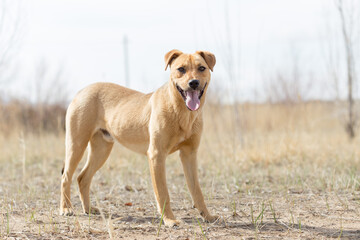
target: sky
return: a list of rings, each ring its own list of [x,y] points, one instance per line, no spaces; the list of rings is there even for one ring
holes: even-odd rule
[[[38,98],[40,85],[43,92],[51,92],[54,96],[58,92],[64,92],[69,100],[81,89],[94,82],[107,81],[125,85],[124,36],[128,38],[129,66],[129,87],[145,92],[152,92],[168,81],[169,71],[164,71],[164,54],[173,49],[178,49],[184,52],[191,53],[197,50],[206,50],[214,53],[218,61],[212,75],[211,91],[221,95],[230,91],[241,101],[265,100],[270,83],[277,74],[290,75],[297,62],[302,75],[300,82],[306,95],[310,98],[332,98],[334,93],[333,85],[329,83],[324,65],[324,50],[329,38],[329,32],[326,28],[328,23],[335,32],[337,27],[335,7],[332,1],[324,0],[254,0],[250,1],[240,0],[199,0],[195,1],[187,0],[180,1],[158,0],[154,1],[136,0],[131,1],[89,0],[41,0],[21,1],[21,41],[14,56],[18,73],[10,82],[0,86],[8,95],[28,97],[33,100]],[[42,66],[48,71],[43,81],[36,79]],[[344,82],[339,84],[342,97],[346,94]],[[54,78],[59,69],[61,74]]]

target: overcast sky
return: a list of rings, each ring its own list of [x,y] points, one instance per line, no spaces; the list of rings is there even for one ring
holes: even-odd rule
[[[309,96],[315,98],[325,98],[333,95],[333,90],[325,76],[323,46],[327,38],[326,21],[332,22],[336,18],[333,1],[325,0],[254,0],[250,1],[231,0],[225,1],[187,0],[179,1],[159,0],[155,1],[135,0],[131,1],[89,0],[34,0],[22,2],[21,14],[23,23],[21,44],[16,57],[20,74],[12,83],[3,87],[10,94],[28,96],[34,94],[35,74],[38,65],[43,60],[52,72],[62,67],[63,72],[61,84],[71,99],[77,91],[89,84],[100,81],[108,81],[125,85],[124,51],[123,38],[127,36],[129,43],[130,87],[145,92],[153,91],[167,81],[169,72],[165,72],[163,58],[166,52],[172,49],[178,49],[185,52],[193,52],[197,50],[209,50],[217,56],[217,64],[214,69],[212,85],[212,92],[228,88],[231,84],[228,64],[230,60],[233,66],[238,98],[244,100],[263,99],[267,81],[278,71],[284,71],[293,65],[294,59],[298,61],[304,76],[309,76],[316,82],[309,91]]]

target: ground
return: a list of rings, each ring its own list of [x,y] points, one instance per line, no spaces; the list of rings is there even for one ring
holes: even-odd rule
[[[109,159],[93,180],[91,198],[93,204],[101,209],[102,215],[86,215],[82,213],[75,177],[72,186],[72,201],[76,212],[75,216],[65,217],[58,214],[61,172],[64,153],[64,133],[16,134],[0,137],[0,239],[146,239],[336,239],[360,239],[360,181],[359,138],[350,142],[340,127],[332,127],[337,122],[323,113],[303,115],[301,119],[290,110],[285,114],[293,117],[280,127],[275,117],[263,124],[264,109],[258,109],[260,118],[254,118],[254,111],[245,109],[247,117],[258,120],[242,122],[241,129],[245,129],[240,136],[231,134],[231,122],[226,119],[207,118],[207,123],[199,152],[199,177],[207,205],[211,212],[219,214],[222,218],[216,223],[207,223],[202,220],[196,209],[192,209],[192,201],[186,185],[180,161],[176,152],[167,159],[167,180],[171,198],[172,208],[177,218],[184,222],[180,227],[170,228],[160,225],[161,215],[157,213],[148,167],[147,159],[116,145]],[[76,173],[78,174],[85,162],[85,156]],[[306,115],[311,121],[307,124],[298,122],[306,122]],[[325,119],[316,123],[312,118]],[[310,113],[317,112],[311,106]]]

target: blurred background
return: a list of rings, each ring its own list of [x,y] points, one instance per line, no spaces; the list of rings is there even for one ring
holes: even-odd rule
[[[40,128],[52,129],[57,124],[62,124],[65,107],[79,90],[92,83],[100,81],[114,82],[144,92],[154,91],[168,80],[168,72],[164,71],[164,53],[175,48],[187,53],[205,49],[212,52],[217,56],[217,64],[212,76],[213,80],[207,100],[211,105],[232,105],[233,125],[242,130],[241,115],[245,115],[242,104],[299,104],[311,102],[332,103],[335,109],[333,113],[351,137],[355,136],[357,116],[356,100],[359,95],[358,79],[359,65],[359,10],[359,3],[354,0],[319,0],[315,1],[307,0],[297,1],[275,0],[238,1],[234,0],[219,1],[213,0],[195,1],[127,1],[65,0],[43,1],[0,0],[0,98],[6,129],[17,122],[33,130]]]
[[[131,1],[87,0],[0,0],[0,223],[0,237],[29,238],[105,238],[133,234],[139,229],[141,235],[130,235],[129,240],[157,229],[158,223],[146,157],[131,152],[120,146],[115,147],[107,162],[94,177],[92,201],[100,208],[107,209],[118,219],[122,216],[135,216],[121,220],[108,221],[77,215],[75,223],[58,215],[60,176],[65,154],[64,143],[65,136],[64,121],[67,106],[79,90],[92,83],[102,81],[112,82],[144,92],[152,92],[169,80],[169,70],[165,72],[164,55],[173,48],[189,53],[201,50],[213,52],[217,59],[203,112],[205,124],[198,156],[200,182],[208,205],[212,211],[224,216],[230,227],[217,226],[211,233],[206,225],[196,227],[195,213],[189,215],[191,198],[185,185],[181,164],[176,153],[166,163],[169,189],[178,215],[189,219],[185,229],[163,232],[173,239],[174,234],[182,238],[206,232],[207,236],[244,236],[273,238],[302,239],[340,238],[359,239],[360,176],[359,99],[360,37],[360,1],[356,0],[209,0],[155,1],[135,0]],[[75,210],[80,213],[80,203],[76,193],[76,184],[72,184]],[[136,219],[149,222],[139,227]]]

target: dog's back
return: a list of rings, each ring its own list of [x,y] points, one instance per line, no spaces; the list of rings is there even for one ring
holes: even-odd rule
[[[66,124],[66,135],[70,138],[72,134],[81,135],[80,138],[84,138],[89,140],[94,133],[100,130],[103,132],[105,138],[109,139],[114,138],[123,145],[137,152],[145,154],[147,146],[143,145],[148,142],[148,125],[150,117],[150,98],[153,93],[146,94],[112,83],[95,83],[81,90],[76,96],[69,106],[67,111]]]

